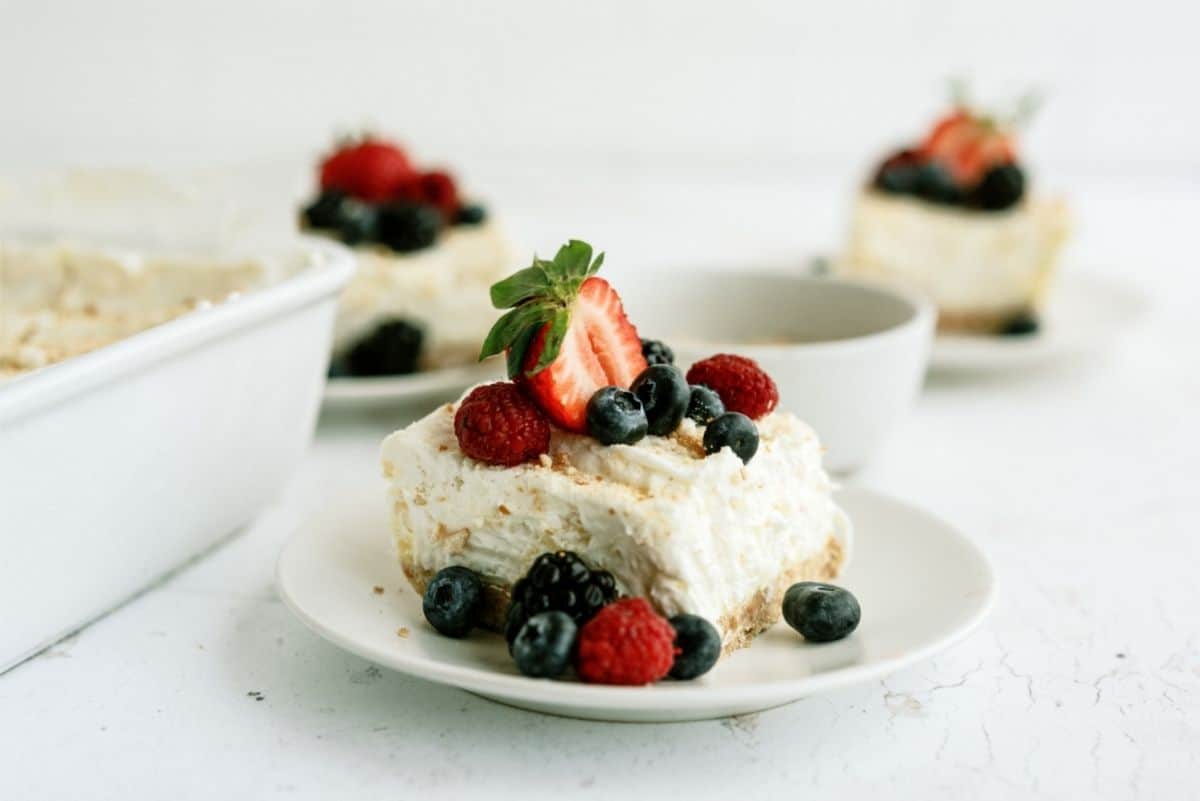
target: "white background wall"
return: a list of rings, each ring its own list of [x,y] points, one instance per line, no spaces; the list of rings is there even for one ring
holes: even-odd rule
[[[511,0],[507,2],[348,0],[210,0],[177,4],[158,0],[0,0],[0,169],[69,164],[188,165],[302,159],[325,146],[332,132],[369,123],[403,137],[421,156],[470,168],[475,164],[556,165],[567,184],[572,163],[663,169],[734,165],[831,173],[863,169],[887,144],[923,129],[942,103],[947,75],[972,75],[983,94],[1005,96],[1038,85],[1050,99],[1027,136],[1027,151],[1045,170],[1168,176],[1200,176],[1200,105],[1197,101],[1199,6],[1181,1],[1019,0],[985,3],[920,0],[905,2],[748,2]]]

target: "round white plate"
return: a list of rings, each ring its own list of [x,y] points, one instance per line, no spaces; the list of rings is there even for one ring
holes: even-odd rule
[[[469,387],[485,381],[503,379],[503,363],[497,359],[481,364],[416,373],[408,375],[358,378],[346,377],[331,378],[327,381],[324,396],[324,405],[332,407],[373,406],[383,404],[400,403],[454,396]]]
[[[1098,276],[1068,274],[1053,288],[1039,332],[1026,336],[991,336],[937,335],[931,354],[931,368],[942,371],[995,370],[1038,366],[1065,358],[1081,356],[1111,348],[1123,334],[1144,315],[1149,305],[1146,296],[1130,284]]]
[[[947,648],[970,633],[984,618],[993,600],[994,580],[987,558],[969,539],[939,519],[894,499],[862,489],[842,490],[837,499],[854,522],[855,542],[852,564],[840,583],[854,591],[864,611],[861,626],[851,637],[833,644],[808,644],[782,623],[760,636],[751,646],[724,658],[713,671],[695,682],[667,682],[636,688],[588,685],[572,680],[533,680],[519,675],[500,636],[480,631],[461,641],[442,637],[423,621],[420,598],[411,590],[394,556],[382,500],[376,493],[342,500],[292,536],[276,565],[279,595],[306,625],[335,644],[379,664],[435,682],[453,685],[510,705],[566,716],[613,721],[674,721],[703,719],[762,710],[820,692],[879,678]]]

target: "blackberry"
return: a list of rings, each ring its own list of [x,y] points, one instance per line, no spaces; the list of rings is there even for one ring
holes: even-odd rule
[[[617,594],[615,581],[609,572],[590,569],[573,551],[546,552],[537,557],[524,577],[514,584],[505,627],[505,636],[511,651],[514,641],[527,620],[540,613],[550,611],[564,612],[580,627],[602,608],[616,599]]]
[[[648,365],[665,364],[674,364],[675,356],[671,348],[661,341],[643,338],[641,340],[642,352],[647,361]]]
[[[417,372],[424,335],[423,328],[401,319],[396,319],[381,324],[367,336],[355,344],[344,357],[343,368],[349,375],[359,376],[403,375]]]

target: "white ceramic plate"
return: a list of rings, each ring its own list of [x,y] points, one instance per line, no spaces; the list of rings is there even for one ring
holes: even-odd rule
[[[940,335],[936,337],[931,356],[931,368],[938,371],[996,370],[1033,367],[1064,359],[1099,352],[1112,347],[1148,310],[1148,300],[1135,286],[1098,276],[1068,274],[1054,287],[1038,333],[1023,337]]]
[[[565,716],[616,721],[673,721],[703,719],[763,710],[816,693],[876,679],[939,652],[966,636],[985,616],[993,600],[994,580],[987,558],[971,541],[938,518],[893,499],[860,488],[841,491],[838,500],[855,524],[854,558],[841,583],[856,593],[863,610],[862,624],[850,638],[833,644],[808,644],[782,623],[758,638],[752,646],[723,659],[713,671],[695,682],[667,682],[636,688],[587,685],[571,680],[551,681],[525,678],[518,673],[500,636],[480,631],[461,641],[441,637],[423,621],[420,598],[411,590],[393,554],[382,499],[375,493],[342,500],[295,534],[283,550],[276,569],[279,594],[306,625],[335,644],[379,664],[435,682],[453,685],[507,704]]]
[[[486,381],[503,379],[503,363],[497,359],[486,363],[397,376],[359,378],[342,377],[329,379],[325,387],[324,400],[326,406],[341,408],[393,404],[455,396],[472,385]]]

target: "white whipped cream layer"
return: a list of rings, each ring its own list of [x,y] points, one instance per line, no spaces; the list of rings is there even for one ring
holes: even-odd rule
[[[1030,199],[1007,211],[985,212],[936,205],[913,198],[886,194],[869,188],[860,193],[854,209],[848,245],[838,269],[849,274],[894,281],[927,293],[942,310],[960,312],[1005,312],[1037,306],[1041,302],[1070,228],[1066,205],[1059,199]]]
[[[688,419],[672,437],[648,437],[633,446],[604,446],[592,438],[554,430],[548,459],[512,468],[485,465],[461,454],[453,429],[454,405],[447,405],[387,438],[382,447],[383,469],[390,482],[394,536],[402,561],[420,571],[434,571],[450,565],[466,565],[496,584],[509,585],[522,576],[539,553],[561,549],[576,551],[591,567],[611,571],[623,593],[648,597],[665,616],[687,611],[717,622],[748,604],[761,589],[772,586],[783,570],[822,552],[830,536],[844,535],[845,518],[832,499],[833,485],[821,465],[822,449],[814,431],[792,415],[777,412],[758,422],[761,446],[747,466],[728,449],[705,458],[700,442],[703,432]]]
[[[490,219],[477,226],[457,225],[446,231],[432,247],[404,255],[376,246],[356,248],[359,270],[341,297],[334,338],[334,354],[341,354],[383,322],[399,317],[420,324],[425,330],[422,361],[425,369],[475,362],[481,342],[499,314],[490,303],[489,287],[513,271],[513,251],[499,224]]]
[[[88,352],[237,293],[264,285],[274,271],[270,265],[254,261],[151,256],[145,253],[58,243],[35,245],[0,243],[0,380]]]

